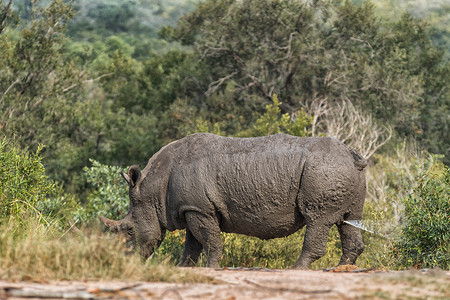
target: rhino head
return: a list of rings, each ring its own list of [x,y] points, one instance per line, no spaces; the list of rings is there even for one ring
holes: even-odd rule
[[[154,251],[161,243],[165,235],[165,229],[161,226],[157,216],[155,204],[151,202],[148,191],[144,187],[140,169],[138,165],[133,165],[128,170],[127,174],[121,173],[122,177],[126,180],[129,186],[129,199],[130,201],[128,214],[123,219],[118,221],[109,219],[102,216],[99,217],[103,224],[113,232],[125,238],[126,243],[132,246],[133,251],[139,249],[141,256],[146,260],[152,255]]]

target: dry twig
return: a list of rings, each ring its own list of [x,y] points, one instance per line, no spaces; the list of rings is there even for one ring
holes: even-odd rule
[[[367,159],[371,157],[376,151],[389,141],[392,136],[393,130],[389,125],[381,126],[375,123],[371,114],[366,114],[352,104],[350,100],[346,99],[332,106],[329,105],[326,98],[317,98],[312,103],[310,107],[310,114],[314,115],[312,130],[313,136],[317,136],[319,131],[328,136],[333,136],[345,143],[350,147],[357,149],[360,154]]]

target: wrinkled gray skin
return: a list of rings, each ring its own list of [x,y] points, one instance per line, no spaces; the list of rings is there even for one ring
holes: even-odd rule
[[[129,185],[130,208],[126,218],[120,221],[114,221],[101,217],[102,221],[113,231],[123,233],[129,241],[137,243],[144,259],[148,258],[164,238],[166,230],[186,229],[186,242],[179,266],[193,266],[197,262],[201,251],[205,250],[208,267],[218,267],[222,252],[221,231],[243,234],[268,239],[288,236],[306,225],[306,231],[302,253],[293,268],[308,268],[312,262],[324,255],[330,227],[335,223],[338,227],[342,243],[343,253],[339,264],[354,264],[364,248],[360,230],[342,222],[345,220],[361,220],[366,188],[363,170],[366,165],[365,159],[335,138],[301,138],[282,134],[253,138],[230,138],[202,133],[188,136],[164,147],[150,159],[147,165],[141,172],[138,166],[131,166],[126,174],[121,173]]]

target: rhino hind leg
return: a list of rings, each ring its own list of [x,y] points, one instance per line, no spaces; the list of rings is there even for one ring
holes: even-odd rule
[[[331,226],[326,224],[307,224],[302,251],[299,258],[292,268],[304,269],[308,269],[313,262],[318,259],[325,255],[327,242],[328,237]]]
[[[338,225],[338,228],[342,244],[342,255],[340,260],[339,265],[355,264],[357,257],[362,253],[364,249],[364,245],[361,234],[360,229],[357,228],[345,223],[341,223],[343,224]]]
[[[191,232],[193,236],[202,246],[205,251],[207,259],[207,267],[214,268],[219,267],[219,262],[222,255],[222,242],[220,236],[220,229],[219,225],[217,221],[214,217],[202,214],[198,212],[194,211],[187,211],[185,215],[187,225],[187,229]]]
[[[182,255],[179,263],[178,266],[183,267],[192,267],[196,265],[199,257],[203,248],[201,243],[197,240],[189,229],[187,229],[186,232],[186,239]]]

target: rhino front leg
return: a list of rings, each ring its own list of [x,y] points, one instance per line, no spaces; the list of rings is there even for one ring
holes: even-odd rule
[[[190,211],[185,213],[186,220],[188,229],[202,246],[205,251],[207,259],[207,267],[214,268],[219,267],[219,262],[222,255],[222,242],[220,236],[220,228],[216,219],[211,216],[205,215],[198,212]]]
[[[186,239],[182,255],[179,263],[178,266],[183,267],[190,267],[195,266],[197,262],[203,248],[201,243],[197,240],[189,229],[186,229]]]
[[[327,240],[331,226],[323,224],[307,224],[307,227],[304,239],[304,242],[301,254],[298,260],[293,266],[293,268],[307,269],[310,267],[311,263],[323,256],[326,252],[326,248]]]
[[[338,225],[338,228],[342,245],[342,250],[343,254],[338,265],[355,264],[357,257],[364,251],[364,246],[360,229],[345,223],[341,223],[343,224]]]

